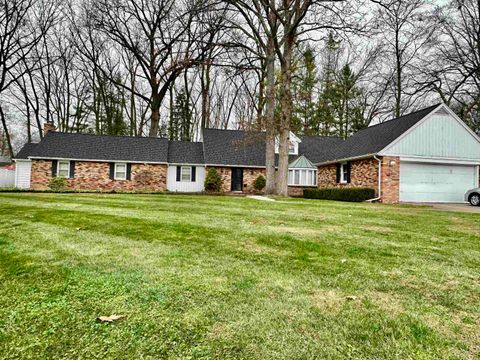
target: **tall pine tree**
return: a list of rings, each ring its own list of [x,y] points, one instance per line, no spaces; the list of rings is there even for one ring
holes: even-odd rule
[[[299,61],[297,61],[295,68],[295,74],[293,78],[293,84],[294,110],[292,118],[292,131],[300,135],[315,135],[318,127],[318,118],[315,103],[315,94],[319,80],[317,74],[317,70],[314,51],[308,46],[302,53]]]
[[[170,115],[170,121],[168,129],[168,135],[170,140],[174,140],[191,141],[193,136],[193,114],[190,102],[188,98],[184,89],[181,89],[177,94],[173,108]]]

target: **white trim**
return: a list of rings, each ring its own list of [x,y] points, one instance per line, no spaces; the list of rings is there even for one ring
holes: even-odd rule
[[[169,166],[189,166],[202,167],[206,167],[206,165],[204,164],[197,164],[191,163],[193,164],[187,163],[168,163]]]
[[[62,175],[59,174],[60,170],[60,162],[67,163],[67,172],[68,172],[67,176],[62,176],[62,177],[66,178],[70,178],[70,160],[58,160],[57,163],[56,176],[59,177]]]
[[[162,162],[142,161],[120,160],[116,160],[94,159],[85,159],[71,158],[49,157],[30,156],[29,159],[32,160],[63,160],[74,161],[95,162],[107,163],[118,162],[122,162],[136,164],[156,164],[167,165],[170,163],[166,162]]]
[[[345,174],[348,174],[348,171],[345,172],[344,167],[346,164],[348,167],[348,161],[345,161],[340,163],[340,184],[348,184],[348,179],[344,179]]]
[[[388,149],[394,146],[411,133],[413,132],[424,123],[433,116],[436,115],[437,111],[441,109],[441,108],[446,109],[449,114],[461,125],[466,129],[469,134],[474,137],[475,140],[480,143],[480,138],[445,104],[441,104],[433,110],[422,119],[415,124],[389,144],[382,149],[378,153],[379,156],[396,156],[393,154],[388,153]]]
[[[458,158],[450,158],[434,157],[410,156],[392,155],[388,156],[395,156],[400,157],[400,161],[410,162],[433,163],[437,163],[465,165],[480,165],[480,160],[469,160]]]
[[[126,162],[115,162],[114,165],[114,180],[124,181],[127,180],[127,166],[128,166]],[[124,172],[124,178],[119,178],[117,175],[117,165],[123,165],[125,169]]]
[[[288,171],[288,181],[287,185],[289,186],[308,187],[316,187],[318,183],[318,170],[313,168],[289,168]],[[301,173],[299,173],[299,182],[297,185],[295,182],[295,171],[306,171],[306,180],[308,180],[310,176],[310,172],[314,172],[314,183],[312,184],[308,182],[310,181],[305,181],[303,184],[301,181]],[[293,182],[290,182],[290,171],[292,171],[292,178]]]
[[[266,166],[248,165],[238,165],[220,164],[206,164],[203,166],[208,167],[221,167],[240,168],[247,168],[245,169],[252,168],[258,168],[262,169],[266,168]],[[278,167],[277,165],[276,168]]]
[[[321,163],[320,163],[313,164],[317,166],[317,167],[329,165],[344,162],[349,162],[353,161],[366,159],[374,157],[377,154],[372,153],[370,154],[368,154],[354,157],[346,158],[342,158],[325,162]]]

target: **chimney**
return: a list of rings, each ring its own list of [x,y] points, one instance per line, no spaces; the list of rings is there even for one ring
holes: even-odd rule
[[[44,136],[48,134],[47,133],[51,132],[55,132],[56,130],[56,128],[53,122],[54,121],[48,121],[44,123],[44,127],[43,130]]]

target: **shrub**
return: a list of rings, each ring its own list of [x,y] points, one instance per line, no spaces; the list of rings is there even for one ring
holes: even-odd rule
[[[266,180],[264,176],[263,175],[259,175],[256,179],[254,183],[254,188],[258,191],[260,191],[264,189],[266,185]]]
[[[370,199],[375,198],[375,190],[371,188],[325,188],[323,189],[304,189],[304,198],[315,199],[331,200],[353,202],[362,202]]]
[[[208,171],[205,181],[204,186],[205,184],[205,190],[213,192],[220,192],[222,187],[223,181],[221,177],[215,168],[210,168]]]
[[[54,177],[50,179],[48,183],[48,187],[53,191],[57,192],[58,191],[62,191],[66,186],[66,179],[63,177],[57,176],[59,177]]]

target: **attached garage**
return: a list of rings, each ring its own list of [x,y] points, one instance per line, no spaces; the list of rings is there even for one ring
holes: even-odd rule
[[[465,192],[470,189],[477,186],[478,182],[478,172],[476,166],[451,164],[434,164],[402,161],[400,164],[400,201],[405,202],[463,202]]]

